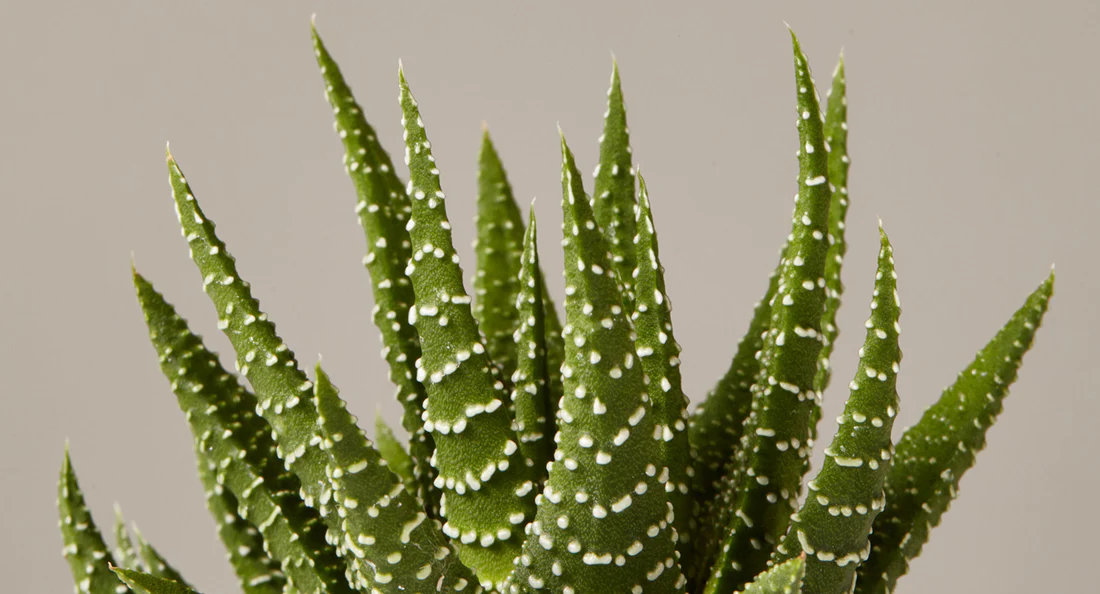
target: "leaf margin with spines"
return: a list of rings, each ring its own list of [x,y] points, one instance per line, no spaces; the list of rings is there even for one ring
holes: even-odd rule
[[[1030,348],[1053,295],[1054,269],[996,334],[976,355],[974,360],[924,413],[918,422],[906,430],[896,444],[890,472],[885,480],[886,507],[875,520],[869,558],[859,567],[855,593],[862,594],[891,592],[899,578],[907,572],[910,561],[920,553],[932,528],[938,525],[957,493],[957,484],[976,461],[976,453],[984,448],[987,432],[1001,411],[1010,386],[1015,381],[1024,356]]]

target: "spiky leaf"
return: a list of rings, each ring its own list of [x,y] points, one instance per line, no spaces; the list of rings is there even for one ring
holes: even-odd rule
[[[924,414],[919,422],[907,430],[897,444],[892,466],[885,483],[886,508],[874,521],[870,557],[859,568],[856,591],[861,594],[892,592],[898,578],[907,571],[910,560],[919,554],[933,527],[937,526],[957,493],[958,481],[974,463],[976,455],[985,445],[987,432],[1003,408],[1003,401],[1016,377],[1024,355],[1031,346],[1053,292],[1053,271],[997,334],[977,355],[974,361]]]
[[[477,214],[476,265],[474,281],[475,299],[473,313],[486,340],[486,345],[491,358],[505,376],[510,376],[516,367],[517,347],[512,338],[518,313],[515,307],[524,241],[524,227],[521,214],[497,152],[485,128],[479,158]]]
[[[171,565],[163,555],[145,539],[135,525],[134,532],[144,567],[146,572],[156,577],[175,582],[188,587],[192,587],[183,577],[181,573]]]
[[[419,588],[437,591],[463,591],[469,586],[473,575],[455,559],[453,548],[396,476],[383,465],[381,456],[362,432],[328,377],[317,364],[314,404],[318,412],[321,431],[321,448],[330,455],[330,463],[326,471],[332,482],[332,490],[323,495],[322,503],[331,498],[340,521],[338,549],[347,562],[360,590],[382,593],[414,591]]]
[[[404,409],[402,424],[410,436],[410,454],[414,460],[415,488],[421,499],[427,502],[431,515],[437,515],[440,492],[433,485],[435,473],[429,462],[434,446],[430,436],[424,432],[421,418],[427,393],[416,377],[415,362],[421,355],[419,339],[413,326],[408,323],[409,308],[414,304],[413,286],[403,271],[412,252],[405,226],[410,214],[409,200],[389,156],[382,147],[337,66],[314,27],[312,31],[316,56],[326,87],[326,96],[333,108],[336,128],[345,149],[344,164],[357,192],[356,212],[367,239],[368,251],[363,261],[370,275],[375,306],[372,312],[373,321],[380,331],[383,345],[382,353],[390,368],[390,379],[398,388],[396,396]]]
[[[688,400],[683,392],[680,368],[680,347],[674,338],[670,303],[664,281],[664,269],[660,262],[657,236],[645,181],[638,172],[639,196],[636,211],[636,234],[634,239],[637,267],[633,272],[636,304],[632,318],[636,331],[636,349],[642,368],[649,380],[647,391],[652,401],[656,427],[661,433],[661,476],[668,475],[664,487],[675,513],[674,525],[679,535],[679,549],[686,555],[689,551],[685,547],[690,540],[689,530],[692,502],[689,486],[694,472],[693,457],[686,430]]]
[[[299,480],[283,468],[283,463],[274,455],[269,426],[252,411],[258,406],[257,398],[242,387],[221,365],[216,355],[205,348],[201,338],[191,332],[186,323],[145,278],[134,272],[134,281],[138,296],[162,370],[172,383],[172,388],[194,434],[200,463],[215,478],[207,501],[228,489],[234,496],[239,506],[238,515],[253,525],[262,536],[264,551],[278,561],[291,587],[301,592],[325,592],[344,593],[352,591],[343,576],[344,564],[325,541],[324,527],[315,511],[306,507],[298,496],[301,486]],[[238,572],[249,571],[248,584],[276,583],[283,576],[268,567],[257,551],[246,568],[235,568]]]
[[[691,583],[708,580],[711,558],[724,534],[724,525],[720,520],[732,504],[718,497],[723,488],[723,479],[734,472],[738,463],[746,460],[737,456],[745,423],[751,410],[752,398],[751,387],[760,370],[759,356],[770,321],[772,305],[782,270],[782,258],[769,278],[768,287],[762,299],[754,305],[753,317],[745,334],[740,340],[728,370],[693,413],[689,427],[689,439],[696,456],[694,465],[695,475],[692,485],[693,497],[695,504],[692,511],[695,530],[692,537],[694,553],[684,558],[685,570]],[[781,255],[787,250],[784,243]]]
[[[421,338],[423,353],[418,365],[418,378],[429,390],[424,427],[433,434],[436,446],[434,464],[439,473],[436,485],[445,488],[442,511],[446,519],[445,532],[465,545],[459,550],[462,561],[476,571],[482,583],[498,583],[508,576],[523,539],[520,529],[534,514],[532,473],[524,463],[510,417],[504,384],[494,379],[490,371],[493,366],[470,308],[471,299],[464,288],[458,256],[454,249],[439,174],[416,102],[401,72],[400,85],[406,147],[405,160],[410,170],[409,193],[413,200],[409,226],[413,254],[406,271],[414,287],[417,307],[409,314]]]
[[[140,557],[131,537],[126,527],[120,505],[116,502],[115,507],[115,520],[114,532],[116,547],[115,545],[114,555],[120,566],[125,569],[140,569]]]
[[[795,557],[772,568],[760,574],[750,583],[745,587],[743,594],[800,594],[802,590],[805,571],[805,562],[803,557]]]
[[[195,590],[182,583],[142,572],[120,568],[112,568],[113,572],[117,576],[116,581],[120,580],[132,589],[137,594],[198,594]]]
[[[111,572],[110,567],[114,561],[102,536],[89,511],[72,465],[67,443],[60,473],[57,502],[60,518],[59,525],[64,544],[63,555],[70,565],[76,592],[86,594],[124,594],[128,591]]]
[[[413,460],[397,438],[380,413],[376,411],[375,422],[375,444],[382,458],[387,464],[392,472],[397,475],[411,493],[415,495],[415,476],[413,472]]]
[[[653,406],[645,392],[643,372],[636,355],[629,318],[623,310],[621,289],[613,273],[608,244],[597,225],[572,154],[562,137],[563,166],[562,170],[566,279],[566,359],[562,369],[565,392],[558,414],[559,442],[543,492],[539,495],[537,515],[517,568],[515,583],[517,587],[580,592],[680,591],[685,584],[675,557],[675,542],[671,510],[663,486],[668,477],[658,475],[661,443]]]
[[[772,317],[761,353],[761,372],[753,387],[753,405],[738,456],[744,458],[735,476],[729,477],[729,519],[725,526],[726,534],[707,585],[707,593],[728,591],[740,587],[763,569],[776,544],[786,531],[797,500],[812,445],[811,424],[819,398],[813,382],[821,347],[821,321],[824,304],[824,270],[826,255],[830,192],[827,180],[827,158],[819,102],[807,60],[792,31],[797,90],[800,170],[792,231],[772,309]]]
[[[870,318],[855,377],[849,386],[851,391],[831,445],[826,449],[823,467],[808,484],[809,492],[786,537],[777,550],[778,559],[788,559],[804,553],[806,557],[805,590],[820,594],[845,594],[851,591],[858,564],[871,552],[868,537],[874,520],[885,504],[883,487],[892,451],[891,431],[898,409],[896,383],[901,357],[898,341],[900,308],[896,288],[896,276],[892,249],[885,232],[881,232],[881,244]]]
[[[545,289],[540,269],[537,245],[537,222],[532,208],[524,240],[520,272],[517,276],[519,290],[514,306],[519,318],[512,337],[519,354],[515,371],[512,376],[513,390],[511,397],[515,408],[515,421],[520,450],[534,471],[540,485],[546,474],[546,463],[550,460],[553,449],[552,439],[557,427],[551,412],[550,371],[548,367],[545,304],[543,300]]]
[[[218,535],[227,551],[229,561],[238,579],[239,584],[244,594],[280,594],[287,582],[278,562],[267,554],[263,537],[256,528],[238,513],[240,505],[235,495],[218,482],[217,465],[208,460],[196,442],[196,453],[199,476],[204,489],[207,508],[216,524]]]
[[[847,111],[846,84],[843,55],[841,55],[833,75],[832,86],[828,94],[824,131],[828,155],[828,179],[832,195],[829,212],[828,249],[825,267],[825,308],[821,323],[822,349],[819,358],[818,374],[815,383],[817,392],[822,393],[828,386],[831,374],[830,357],[838,332],[836,320],[844,287],[841,278],[842,265],[847,249],[845,236],[846,214],[849,206],[848,173],[850,164],[847,148]],[[813,423],[816,432],[817,419]]]
[[[613,62],[613,66],[603,133],[600,139],[600,159],[595,176],[593,208],[597,224],[607,234],[613,267],[623,288],[623,300],[628,312],[633,312],[634,291],[632,274],[636,266],[635,253],[633,242],[635,234],[635,182],[626,116],[617,62]]]

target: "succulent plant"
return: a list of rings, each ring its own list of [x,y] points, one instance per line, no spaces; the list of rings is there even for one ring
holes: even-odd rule
[[[314,29],[314,45],[368,242],[364,262],[373,283],[374,313],[410,441],[405,447],[379,417],[375,443],[367,438],[319,363],[309,376],[262,310],[171,154],[167,160],[172,194],[186,243],[236,355],[236,374],[226,369],[147,279],[134,271],[136,292],[161,366],[194,434],[198,468],[217,529],[243,590],[248,594],[437,592],[670,593],[889,593],[941,519],[998,413],[1052,296],[1052,273],[934,404],[895,444],[890,437],[898,410],[900,308],[892,246],[882,231],[873,294],[857,371],[822,467],[802,492],[830,370],[845,251],[848,163],[844,64],[840,60],[824,112],[806,58],[792,33],[799,136],[799,179],[791,230],[775,270],[725,376],[692,412],[685,394],[648,188],[633,164],[618,68],[614,67],[593,193],[589,194],[563,134],[561,152],[565,305],[560,319],[541,268],[535,216],[525,221],[487,131],[480,155],[475,291],[467,293],[425,124],[402,71],[398,77],[408,179],[404,183]],[[66,448],[59,490],[60,528],[79,593],[193,593],[193,587],[139,534],[136,547],[119,514],[112,554],[85,504]]]

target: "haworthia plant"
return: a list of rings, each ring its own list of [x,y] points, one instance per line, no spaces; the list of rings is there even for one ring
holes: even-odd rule
[[[480,156],[477,257],[472,297],[465,289],[440,176],[419,108],[401,70],[398,81],[408,183],[403,182],[314,28],[313,45],[357,196],[356,211],[366,236],[376,324],[410,441],[403,445],[381,418],[376,418],[376,444],[366,437],[329,376],[317,365],[309,377],[267,319],[174,159],[167,157],[172,196],[188,248],[235,353],[237,373],[225,369],[169,303],[135,270],[134,284],[161,367],[195,437],[196,458],[207,504],[243,591],[249,594],[604,593],[823,594],[891,592],[940,520],[997,415],[1053,295],[1052,274],[896,447],[890,434],[899,403],[895,385],[901,356],[893,249],[883,232],[865,345],[836,432],[803,504],[798,505],[830,369],[840,297],[848,192],[846,79],[841,60],[823,116],[807,60],[793,34],[800,173],[791,233],[727,371],[697,409],[689,415],[649,190],[634,166],[618,66],[613,68],[594,190],[587,194],[575,157],[561,137],[565,325],[557,315],[540,263],[535,216],[525,225],[496,150],[485,133]],[[64,550],[79,593],[189,594],[197,591],[139,536],[135,547],[118,513],[113,556],[91,517],[66,450],[57,497]]]

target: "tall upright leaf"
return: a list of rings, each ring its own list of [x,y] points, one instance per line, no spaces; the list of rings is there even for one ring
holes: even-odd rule
[[[191,332],[187,324],[146,279],[134,271],[134,282],[138,297],[162,371],[171,382],[173,391],[195,437],[200,467],[213,477],[212,491],[208,491],[208,501],[227,490],[235,496],[240,517],[252,524],[262,536],[262,551],[253,549],[242,555],[250,560],[249,566],[235,568],[242,580],[247,579],[250,586],[277,583],[285,575],[289,587],[302,592],[352,592],[343,576],[344,564],[326,542],[323,525],[315,511],[306,507],[298,496],[302,486],[297,477],[284,469],[282,461],[276,457],[267,424],[253,412],[259,405],[256,397],[239,385],[235,377],[222,367],[216,355],[205,348],[201,338]],[[264,551],[279,562],[282,572],[270,568],[261,555]]]
[[[346,411],[346,405],[318,363],[313,401],[319,415],[321,446],[330,456],[330,463],[326,471],[332,482],[331,500],[341,521],[338,548],[348,564],[361,592],[393,593],[416,591],[452,591],[477,590],[476,584],[471,587],[472,574],[455,559],[454,549],[395,474],[387,470],[380,455],[356,424],[357,419]]]
[[[636,211],[636,235],[634,239],[637,267],[634,272],[636,308],[631,316],[636,330],[636,351],[648,380],[647,391],[652,401],[657,431],[661,432],[661,476],[668,476],[664,487],[675,513],[674,525],[679,535],[679,550],[686,556],[690,551],[685,547],[690,540],[689,524],[692,508],[690,484],[693,473],[693,457],[686,430],[688,400],[683,392],[680,368],[680,346],[674,338],[670,302],[665,285],[664,268],[660,263],[657,237],[645,180],[638,172],[639,196]]]
[[[537,499],[538,509],[513,582],[520,587],[555,592],[584,592],[681,591],[685,583],[676,559],[672,512],[663,488],[667,479],[653,461],[659,460],[662,441],[654,409],[643,382],[643,373],[633,342],[633,327],[623,309],[621,289],[612,272],[607,242],[596,222],[572,154],[562,137],[562,174],[566,279],[566,360],[562,368],[565,392],[558,414],[558,444],[544,489]]]
[[[227,552],[229,561],[238,579],[239,584],[244,594],[278,594],[284,591],[286,577],[281,570],[279,562],[267,554],[263,535],[239,513],[240,503],[235,495],[218,482],[217,464],[208,459],[196,442],[198,473],[204,489],[207,508],[216,524],[218,535]]]
[[[498,154],[485,128],[479,158],[477,213],[476,264],[474,283],[475,299],[473,313],[485,338],[490,357],[506,377],[510,377],[516,366],[517,348],[512,336],[518,318],[515,306],[523,251],[524,229],[522,217]]]
[[[761,353],[761,372],[753,386],[752,408],[738,456],[743,458],[736,476],[729,477],[728,521],[723,523],[726,533],[706,588],[707,593],[734,591],[763,569],[773,549],[788,528],[806,470],[812,445],[811,424],[819,398],[813,383],[821,346],[821,320],[824,307],[824,272],[831,193],[827,182],[827,158],[819,102],[807,60],[792,32],[797,88],[800,174],[790,240],[782,265],[782,271],[772,307],[772,319]]]
[[[806,554],[806,573],[803,584],[806,591],[822,594],[846,594],[851,592],[857,567],[870,553],[869,537],[873,521],[885,504],[883,486],[888,471],[892,449],[891,431],[898,409],[896,382],[902,355],[898,345],[900,305],[898,300],[892,246],[880,227],[881,241],[875,285],[864,345],[860,350],[856,374],[849,387],[851,391],[832,443],[826,450],[823,467],[809,484],[809,493],[784,540],[776,550],[780,561]]]
[[[461,542],[460,557],[485,584],[502,582],[509,574],[524,537],[520,529],[534,514],[534,493],[531,470],[526,467],[513,430],[504,385],[492,377],[493,362],[486,351],[465,290],[458,256],[454,249],[439,175],[418,107],[401,72],[400,94],[406,145],[405,160],[410,170],[409,194],[412,199],[412,213],[408,224],[413,250],[406,272],[413,284],[417,305],[409,315],[421,338],[423,353],[418,363],[418,379],[426,384],[428,395],[424,427],[432,433],[436,447],[433,463],[439,472],[435,485],[445,489],[442,507],[445,533]]]
[[[411,254],[411,247],[406,227],[410,206],[403,184],[398,177],[389,156],[382,147],[344,79],[338,66],[328,52],[314,26],[312,32],[316,56],[326,87],[326,96],[333,108],[336,128],[345,149],[344,164],[357,192],[356,212],[367,239],[368,251],[363,261],[371,277],[374,301],[373,320],[381,333],[383,356],[389,364],[391,381],[398,387],[397,398],[404,408],[402,424],[411,437],[410,450],[417,478],[416,491],[434,517],[437,513],[440,493],[433,485],[435,473],[429,462],[434,446],[430,435],[424,431],[421,418],[427,393],[416,377],[415,362],[421,355],[419,340],[414,327],[408,321],[409,310],[414,302],[414,292],[404,270]]]
[[[545,292],[537,246],[537,222],[532,208],[524,240],[521,268],[517,277],[519,290],[514,306],[518,316],[518,322],[513,337],[518,352],[517,365],[512,377],[513,388],[512,399],[515,409],[515,420],[520,449],[528,465],[532,467],[540,484],[546,474],[546,465],[554,448],[551,440],[556,432],[556,424],[552,412],[555,408],[551,402],[550,371],[548,361],[546,322],[544,296]]]
[[[848,127],[845,71],[843,55],[841,55],[833,75],[832,87],[829,92],[824,127],[826,146],[828,150],[828,179],[832,196],[829,212],[828,249],[825,267],[825,308],[821,324],[823,346],[820,354],[815,389],[821,394],[828,386],[831,374],[830,357],[838,332],[836,320],[844,287],[841,278],[842,265],[847,249],[845,235],[847,210],[849,205],[848,178],[850,163],[847,148]],[[812,423],[816,434],[817,417]]]
[[[596,170],[593,206],[597,225],[608,235],[613,268],[623,288],[623,300],[628,312],[633,312],[634,288],[633,272],[636,267],[635,252],[633,244],[635,233],[635,182],[626,116],[617,62],[613,62],[613,66],[603,133],[600,138],[600,160]]]
[[[976,455],[986,444],[986,434],[1003,408],[1003,401],[1016,377],[1024,355],[1030,348],[1053,293],[1054,272],[1029,296],[1024,304],[988,344],[978,352],[974,361],[924,414],[919,422],[906,430],[896,447],[891,468],[885,483],[886,507],[874,521],[870,557],[859,567],[856,592],[861,594],[893,592],[898,578],[907,572],[910,560],[919,554],[932,528],[936,527],[957,493],[959,480],[975,461]]]
[[[765,294],[755,305],[748,329],[739,342],[735,354],[727,371],[690,417],[689,440],[696,456],[694,464],[692,523],[694,527],[693,553],[684,558],[685,569],[690,584],[708,579],[711,558],[724,534],[724,525],[718,518],[728,516],[730,502],[722,500],[719,495],[723,490],[723,481],[745,458],[737,456],[745,424],[751,410],[752,398],[751,387],[760,370],[759,356],[770,324],[772,305],[782,270],[782,256],[787,249],[784,244],[779,264],[770,276]]]
[[[102,536],[91,515],[73,469],[67,443],[60,473],[57,504],[60,518],[59,525],[64,545],[63,554],[70,566],[75,585],[75,591],[80,594],[125,594],[128,590],[109,569],[114,561]]]

